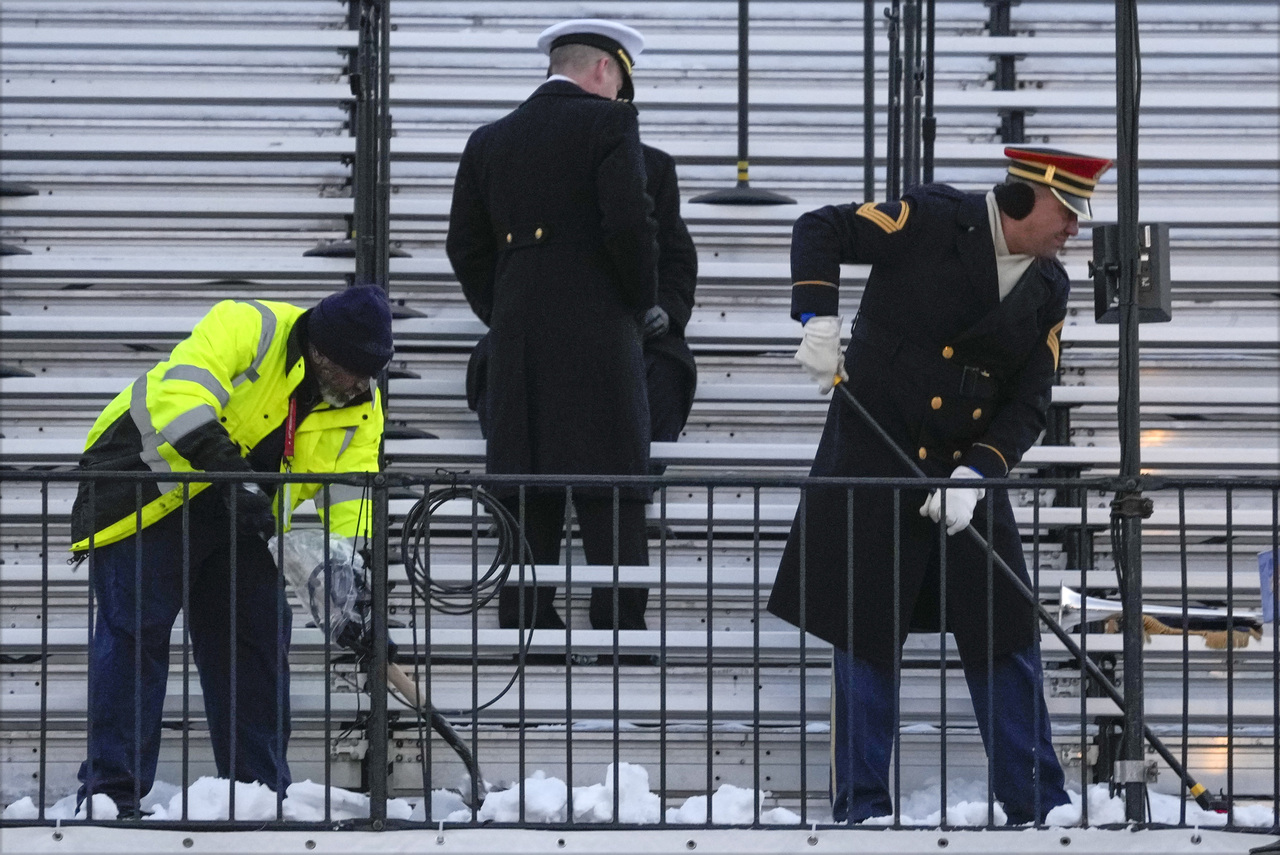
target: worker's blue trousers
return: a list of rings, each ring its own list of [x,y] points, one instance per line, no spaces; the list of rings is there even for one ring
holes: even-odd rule
[[[183,511],[175,511],[133,537],[95,549],[90,567],[97,610],[89,656],[88,755],[79,772],[81,802],[91,793],[104,793],[114,799],[122,815],[135,811],[155,780],[167,684],[170,677],[170,637],[178,612],[185,610],[191,653],[198,671],[217,775],[242,781],[258,781],[279,792],[292,781],[285,756],[290,729],[288,651],[292,621],[274,561],[265,543],[255,536],[236,538],[217,485],[191,500],[189,552],[184,574]],[[192,698],[192,779],[210,771],[199,769],[203,738],[199,698]],[[169,717],[180,722],[179,707]]]
[[[992,768],[991,788],[996,800],[1002,804],[1011,825],[1043,820],[1050,809],[1070,802],[1064,788],[1064,776],[1051,742],[1050,724],[1044,698],[1038,645],[1026,650],[994,657],[989,673],[986,661],[963,665],[981,736]],[[858,823],[870,817],[893,815],[889,773],[895,727],[894,707],[898,693],[891,670],[838,650],[834,651],[834,723],[832,737],[832,815],[836,822]]]

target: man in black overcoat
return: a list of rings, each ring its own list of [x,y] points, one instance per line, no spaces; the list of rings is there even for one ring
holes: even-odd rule
[[[456,177],[446,249],[472,311],[489,327],[488,405],[491,427],[486,456],[487,472],[506,475],[647,475],[649,460],[649,418],[639,317],[656,302],[656,227],[648,194],[635,109],[615,98],[632,96],[631,67],[644,42],[637,31],[613,22],[588,19],[557,24],[540,35],[539,46],[550,55],[550,77],[521,105],[506,116],[473,132],[465,147]],[[504,499],[523,521],[535,562],[557,564],[566,516],[564,489],[528,489],[523,506],[514,487]],[[574,489],[574,503],[588,563],[614,563],[614,499],[611,488]],[[644,489],[626,488],[619,496],[617,558],[624,565],[648,563]],[[645,591],[609,588],[592,600],[593,626],[644,629]],[[514,587],[499,611],[504,623],[534,625],[534,598]],[[537,626],[564,627],[558,615],[538,608]]]
[[[683,334],[693,309],[697,272],[697,251],[680,211],[680,197],[674,158],[653,146],[643,145],[647,179],[647,191],[653,200],[658,229],[658,302],[640,317],[642,331],[651,436],[654,442],[676,442],[687,420],[696,388],[696,364]],[[477,413],[483,437],[491,436],[488,391],[488,367],[491,345],[488,333],[479,340],[467,364],[466,385],[468,406]],[[534,621],[553,626],[559,618],[554,609],[555,586],[538,586],[536,590],[538,612]],[[502,626],[516,626],[518,618],[517,590],[511,586],[499,594],[499,621]],[[594,600],[611,608],[610,589],[593,590]],[[647,594],[625,593],[624,597],[633,598]],[[606,617],[593,611],[593,619]]]
[[[695,360],[683,334],[694,306],[698,262],[696,248],[680,212],[680,197],[674,159],[662,150],[644,144],[648,192],[654,201],[658,230],[658,291],[656,304],[645,313],[642,320],[652,440],[656,442],[677,442],[691,411],[697,378]]]
[[[1010,148],[1007,181],[986,194],[965,193],[945,185],[918,185],[896,202],[829,206],[803,215],[794,226],[792,244],[792,316],[805,325],[797,358],[825,393],[841,380],[900,448],[930,477],[951,478],[944,500],[939,491],[879,488],[807,488],[784,551],[768,610],[834,645],[832,816],[853,823],[893,813],[888,778],[898,706],[894,667],[909,629],[953,632],[993,774],[991,785],[1011,824],[1042,821],[1052,808],[1068,803],[1044,705],[1036,612],[999,573],[989,570],[985,553],[969,537],[952,537],[971,523],[1028,584],[1020,537],[1006,489],[983,489],[981,478],[1004,478],[1043,431],[1058,360],[1070,282],[1056,255],[1091,212],[1089,198],[1111,161],[1048,150]],[[834,396],[811,475],[906,478],[912,474],[841,395]],[[839,279],[841,262],[872,265],[846,353],[840,354]]]

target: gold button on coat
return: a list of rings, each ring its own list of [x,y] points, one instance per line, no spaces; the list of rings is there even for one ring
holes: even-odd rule
[[[927,459],[927,449],[924,447],[920,447],[918,450],[918,457],[922,460]]]
[[[942,350],[942,356],[946,359],[951,359],[954,354],[954,349],[950,346],[945,346]]]
[[[974,420],[979,420],[982,416],[982,412],[981,408],[976,408],[973,412],[972,416]]]
[[[540,240],[543,235],[543,231],[541,228],[537,228],[534,235],[536,239]]]
[[[933,397],[930,404],[933,410],[939,410],[942,406],[943,402],[941,397]]]
[[[509,232],[506,236],[506,242],[510,244],[513,240],[513,235]]]
[[[953,454],[953,460],[958,461],[962,458],[962,452],[956,450]]]

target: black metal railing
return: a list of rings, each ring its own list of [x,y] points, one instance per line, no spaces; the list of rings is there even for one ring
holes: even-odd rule
[[[808,489],[892,490],[895,520],[914,514],[924,487],[947,486],[946,480],[772,477],[524,478],[438,473],[328,476],[261,475],[263,485],[324,481],[320,501],[361,488],[370,501],[375,532],[359,602],[360,632],[338,641],[280,578],[272,589],[290,610],[291,709],[280,703],[277,736],[290,724],[288,758],[295,782],[308,778],[325,786],[304,811],[285,809],[293,793],[276,791],[264,810],[261,795],[218,781],[228,818],[203,821],[200,827],[385,827],[430,822],[576,826],[830,824],[829,770],[831,647],[772,616],[765,607],[787,533]],[[989,480],[1014,495],[1030,591],[1042,608],[1037,619],[1054,750],[1074,791],[1133,784],[1135,775],[1159,775],[1148,790],[1175,807],[1153,810],[1149,824],[1203,825],[1206,800],[1231,828],[1259,828],[1259,816],[1280,808],[1280,701],[1278,636],[1255,619],[1277,596],[1254,583],[1253,556],[1278,549],[1280,483],[1271,478],[1142,478],[1155,512],[1144,523],[1146,625],[1115,627],[1122,582],[1111,570],[1112,495],[1133,484],[1110,478]],[[229,484],[235,476],[9,471],[3,474],[6,562],[0,569],[8,614],[0,638],[3,672],[2,738],[25,749],[6,763],[6,803],[29,795],[31,811],[6,822],[59,822],[95,723],[86,710],[99,546],[76,568],[66,564],[71,496],[80,480],[151,482]],[[955,800],[982,803],[980,818],[962,814],[958,824],[998,825],[997,798],[949,635],[909,634],[895,671],[893,825],[913,826],[932,813],[935,827],[956,825]],[[181,582],[185,619],[173,635],[156,776],[191,794],[200,777],[214,775],[206,698],[197,689],[190,616],[211,605],[192,598],[192,499],[176,512],[183,548],[168,557]],[[560,563],[534,566],[520,541],[531,497],[551,489],[568,498],[603,494],[612,510],[613,561],[587,564],[573,516]],[[1144,635],[1146,765],[1124,767],[1118,742],[1124,633]],[[494,604],[498,586],[553,586],[565,628],[498,626]],[[617,561],[622,502],[639,488],[650,490],[647,566]],[[620,589],[649,588],[646,630],[589,626],[591,589],[607,590],[616,622]],[[750,808],[723,819],[710,796],[727,784],[754,792]],[[650,776],[646,799],[603,786],[610,764],[617,780],[643,766]],[[565,785],[562,812],[545,814],[540,773]],[[202,813],[180,797],[164,806],[165,818],[194,823]],[[1060,545],[1074,539],[1094,546],[1068,567]],[[1108,825],[1113,815],[1092,816],[1088,798],[1075,811],[1082,825]],[[296,531],[324,526],[310,510],[299,509]],[[1054,507],[1054,497],[1083,494],[1085,507]],[[228,749],[232,759],[246,753],[233,724]],[[938,595],[946,599],[948,578],[940,573]],[[984,572],[1001,573],[994,552]]]

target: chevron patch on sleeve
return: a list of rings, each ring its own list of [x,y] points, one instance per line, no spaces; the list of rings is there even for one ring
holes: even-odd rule
[[[1050,331],[1047,337],[1047,344],[1052,354],[1054,363],[1054,370],[1056,371],[1059,365],[1060,353],[1061,346],[1060,341],[1061,333],[1065,322],[1059,321]]]
[[[903,229],[908,219],[910,208],[908,202],[903,202],[866,203],[857,209],[856,213],[874,223],[887,233],[891,234]]]

